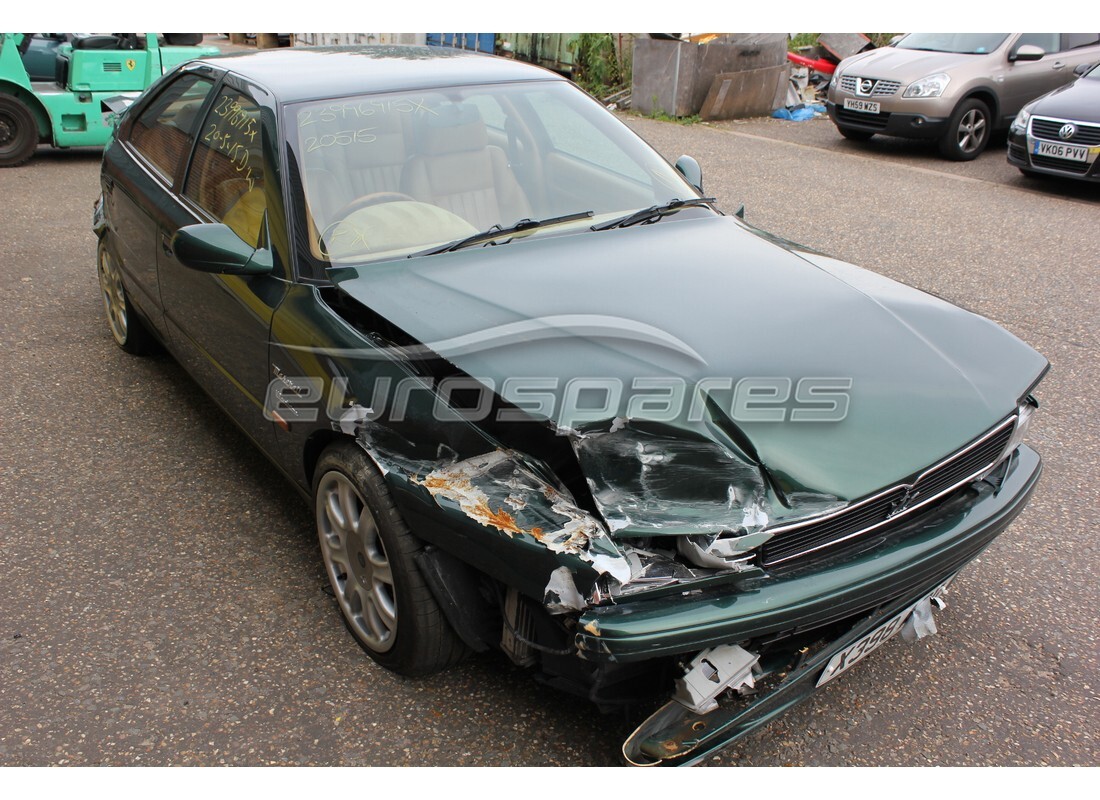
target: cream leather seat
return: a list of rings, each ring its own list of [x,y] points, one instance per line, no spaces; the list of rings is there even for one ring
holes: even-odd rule
[[[322,122],[304,127],[302,132],[304,147],[303,159],[312,211],[321,229],[335,220],[334,215],[357,198],[376,193],[400,191],[403,170],[408,153],[407,140],[408,135],[406,114],[390,110],[352,121]],[[339,133],[348,134],[346,129],[353,129],[372,139],[345,144],[327,145]]]
[[[504,150],[489,144],[485,125],[475,107],[467,105],[438,106],[436,116],[419,119],[419,152],[406,163],[400,190],[418,200],[439,206],[467,220],[478,230],[484,230],[495,224],[506,226],[531,215],[530,204],[510,168]]]

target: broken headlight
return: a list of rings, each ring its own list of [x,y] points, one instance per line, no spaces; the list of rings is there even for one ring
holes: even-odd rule
[[[1010,455],[1024,440],[1028,433],[1034,413],[1038,408],[1038,401],[1030,395],[1018,406],[1017,421],[1011,437],[1005,451],[1005,455]]]

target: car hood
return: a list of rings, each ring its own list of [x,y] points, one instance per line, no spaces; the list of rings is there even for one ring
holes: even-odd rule
[[[853,56],[843,61],[838,70],[842,74],[856,74],[861,77],[898,80],[904,85],[938,72],[946,72],[980,63],[988,64],[988,71],[992,70],[994,63],[992,54],[961,54],[910,50],[888,47],[873,50]]]
[[[628,388],[634,379],[673,376],[687,383],[689,401],[700,381],[754,379],[850,378],[848,415],[840,422],[776,422],[733,422],[727,393],[706,413],[724,417],[693,422],[683,417],[643,434],[651,446],[675,448],[677,432],[692,443],[721,442],[750,462],[761,461],[789,492],[805,492],[822,502],[857,498],[911,475],[951,453],[1008,416],[1048,366],[1044,357],[992,322],[926,294],[836,260],[799,251],[730,217],[708,216],[607,231],[535,237],[509,244],[333,270],[333,281],[340,290],[422,342],[465,372],[499,391],[508,378],[544,378],[562,387],[575,378],[621,379]],[[620,403],[606,414],[605,432],[634,425],[646,417],[624,392]],[[584,435],[575,433],[579,457],[585,463]],[[552,424],[563,425],[559,410],[544,415]]]
[[[1100,123],[1100,78],[1081,78],[1042,97],[1030,108],[1031,114],[1096,123]]]

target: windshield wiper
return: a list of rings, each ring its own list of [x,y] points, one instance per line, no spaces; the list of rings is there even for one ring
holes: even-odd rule
[[[705,205],[710,205],[716,202],[716,198],[697,197],[684,200],[674,199],[665,204],[648,207],[613,220],[592,226],[592,231],[600,231],[630,226],[641,223],[652,222],[686,207]]]
[[[410,254],[408,258],[431,255],[454,251],[513,234],[554,225],[594,217],[594,212],[590,210],[582,212],[539,220],[523,219],[508,227],[502,227],[498,224],[491,227],[485,231],[436,247]]]

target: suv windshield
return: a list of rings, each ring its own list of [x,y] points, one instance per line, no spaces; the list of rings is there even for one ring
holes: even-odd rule
[[[286,108],[286,130],[302,194],[298,205],[309,241],[308,254],[315,268],[385,259],[426,252],[495,227],[511,228],[521,221],[577,217],[552,226],[520,226],[522,236],[581,229],[636,210],[698,195],[674,169],[598,103],[567,82],[549,81],[483,86],[451,87],[411,92],[359,96],[295,104]]]
[[[896,48],[965,54],[985,54],[996,50],[1004,41],[1008,35],[1007,33],[913,33],[908,35],[895,45]]]

